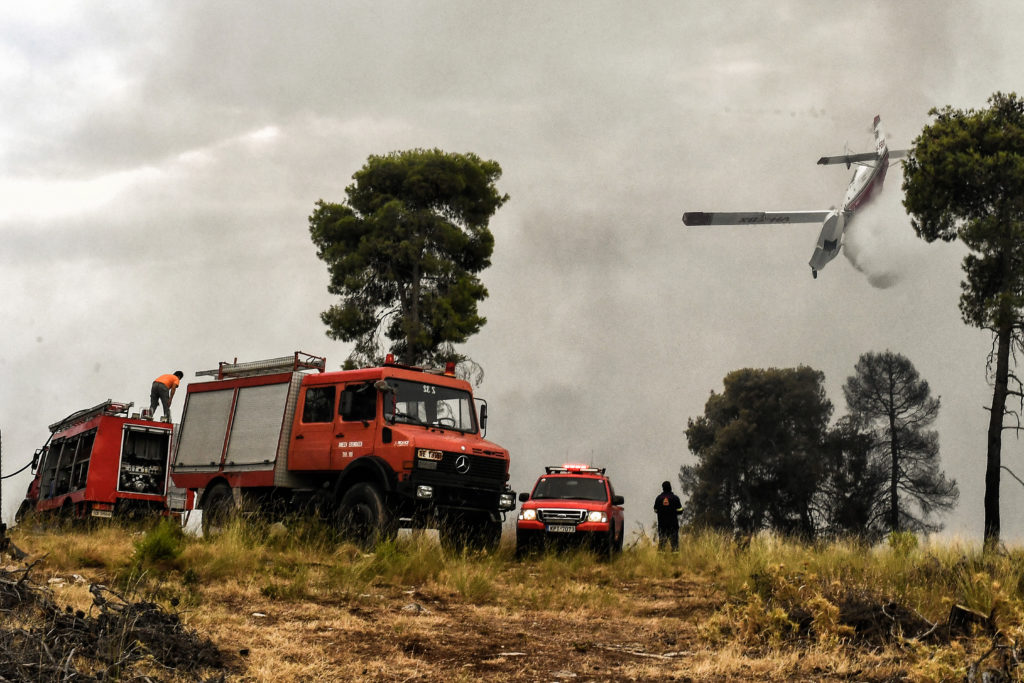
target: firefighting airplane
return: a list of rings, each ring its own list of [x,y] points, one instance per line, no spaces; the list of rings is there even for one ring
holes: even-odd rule
[[[844,233],[856,210],[864,206],[881,190],[890,160],[905,156],[907,150],[889,150],[880,123],[880,117],[875,115],[873,125],[876,148],[874,152],[821,157],[817,163],[822,165],[844,163],[848,168],[856,164],[856,169],[846,191],[841,207],[823,211],[739,212],[687,212],[683,214],[683,222],[686,226],[822,223],[815,249],[809,262],[813,276],[840,253]]]

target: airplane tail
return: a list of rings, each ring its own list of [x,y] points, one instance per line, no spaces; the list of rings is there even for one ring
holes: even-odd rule
[[[880,158],[887,149],[887,145],[884,131],[880,123],[880,115],[876,114],[873,121],[873,129],[876,146],[876,153]]]

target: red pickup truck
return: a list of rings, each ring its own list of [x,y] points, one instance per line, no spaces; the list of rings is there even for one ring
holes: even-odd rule
[[[600,554],[609,555],[622,549],[624,533],[623,496],[616,495],[604,468],[570,464],[561,466],[547,466],[545,474],[540,477],[530,493],[521,493],[519,499],[522,503],[517,522],[516,536],[517,540],[516,553],[519,557],[548,546],[564,547],[572,545],[586,545]]]

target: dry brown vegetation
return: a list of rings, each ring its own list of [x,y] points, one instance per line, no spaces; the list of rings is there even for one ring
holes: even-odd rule
[[[112,586],[129,600],[152,601],[220,651],[221,663],[186,672],[143,659],[119,672],[121,679],[266,681],[289,680],[468,681],[770,680],[871,681],[1021,680],[1017,662],[1024,637],[1024,557],[1018,550],[989,554],[959,544],[921,545],[911,536],[897,536],[878,549],[840,543],[811,547],[764,537],[741,544],[714,534],[685,535],[680,553],[659,552],[644,538],[609,562],[585,553],[546,555],[517,562],[508,543],[493,555],[452,556],[428,536],[405,537],[366,553],[317,529],[236,523],[214,540],[190,538],[167,524],[148,530],[101,526],[90,530],[44,531],[27,525],[12,532],[15,543],[30,554],[32,580],[51,591],[56,604],[87,615],[97,613],[91,583]]]

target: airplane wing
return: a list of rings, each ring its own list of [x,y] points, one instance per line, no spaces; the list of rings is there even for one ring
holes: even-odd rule
[[[848,167],[853,163],[865,161],[876,161],[879,154],[872,152],[865,153],[852,154],[837,156],[831,156],[821,157],[816,164],[822,165],[833,164],[844,164]],[[904,157],[908,150],[888,150],[889,159],[895,159]]]
[[[683,223],[688,226],[727,225],[780,224],[801,223],[822,223],[833,212],[829,211],[791,211],[789,212],[687,212],[683,214]]]
[[[833,164],[844,164],[848,166],[853,163],[864,161],[876,161],[878,158],[878,154],[874,152],[851,154],[837,156],[831,156],[821,157],[816,163],[820,165]],[[892,156],[892,151],[889,155]]]

